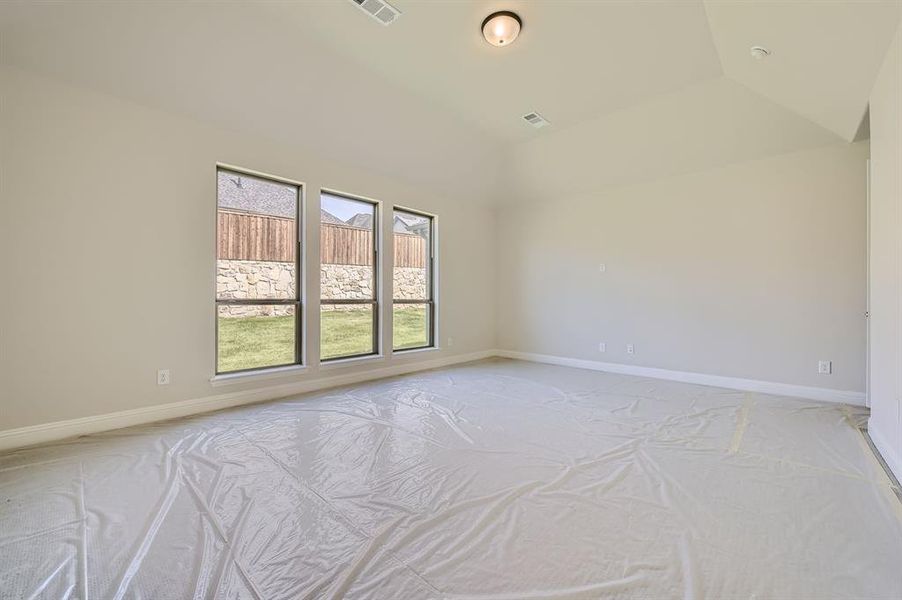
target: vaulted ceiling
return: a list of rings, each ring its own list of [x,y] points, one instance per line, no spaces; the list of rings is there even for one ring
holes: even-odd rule
[[[275,5],[274,9],[308,28],[326,45],[398,84],[457,114],[505,142],[523,141],[535,135],[520,116],[537,109],[559,129],[575,125],[586,119],[629,106],[656,95],[722,75],[702,2],[623,2],[570,0],[479,2],[424,2],[416,0],[398,0],[395,4],[403,13],[396,23],[383,29],[359,10],[348,16],[349,2]],[[514,10],[525,20],[522,34],[512,46],[498,49],[484,42],[479,26],[486,15],[499,9]]]
[[[840,1],[725,2],[707,0],[705,4],[711,31],[726,76],[850,141],[854,138],[866,109],[870,91],[889,44],[899,23],[902,2]],[[765,60],[757,61],[750,57],[749,48],[754,45],[765,46],[774,53]]]
[[[134,2],[4,3],[0,6],[2,63],[33,70],[161,108],[178,111],[291,143],[304,143],[329,156],[426,183],[445,176],[450,181],[476,177],[479,186],[491,185],[494,171],[516,178],[519,187],[554,185],[575,188],[621,184],[763,155],[854,139],[865,114],[869,91],[902,14],[902,0],[780,2],[521,0],[433,2],[393,0],[403,15],[385,28],[345,0],[299,2],[209,3]],[[483,41],[478,27],[486,14],[503,9],[518,11],[525,24],[519,40],[508,48],[494,48]],[[535,131],[520,118],[534,109],[550,120],[553,126]],[[759,62],[748,54],[751,45],[768,46],[773,55]]]

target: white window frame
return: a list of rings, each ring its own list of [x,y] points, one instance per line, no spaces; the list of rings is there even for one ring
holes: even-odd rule
[[[408,208],[403,206],[395,205],[392,209],[392,227],[394,223],[395,212],[399,211],[428,219],[429,223],[429,252],[427,264],[427,298],[422,300],[416,300],[392,298],[392,310],[390,314],[394,315],[394,304],[427,304],[429,314],[428,319],[429,326],[428,341],[426,345],[396,349],[394,345],[394,327],[392,331],[392,338],[389,342],[393,354],[399,354],[437,348],[437,289],[436,264],[437,216],[420,210]],[[394,281],[394,248],[392,254],[392,276]],[[394,236],[391,237],[394,243]]]
[[[302,182],[224,163],[216,163],[214,187],[217,191],[214,196],[214,267],[213,287],[214,305],[213,309],[214,329],[214,349],[213,380],[269,372],[277,372],[303,366],[305,358],[304,301],[304,236],[303,221],[306,185]],[[223,171],[270,181],[296,187],[295,227],[296,232],[295,269],[295,294],[293,298],[285,299],[220,299],[216,283],[218,272],[219,195],[218,190],[219,173]],[[239,304],[262,305],[266,304],[295,306],[295,327],[294,362],[263,366],[227,371],[219,371],[219,306]]]
[[[382,253],[382,202],[378,200],[364,196],[336,190],[331,188],[320,188],[320,207],[322,211],[322,198],[324,194],[352,201],[365,203],[373,206],[373,251],[372,255],[373,273],[373,299],[324,299],[320,290],[320,322],[319,361],[323,365],[378,357],[382,356],[382,329],[381,325],[382,269],[380,264]],[[370,352],[335,356],[326,358],[322,357],[322,308],[323,304],[342,305],[371,305],[373,317],[372,336],[372,347]],[[323,267],[321,247],[319,266]]]

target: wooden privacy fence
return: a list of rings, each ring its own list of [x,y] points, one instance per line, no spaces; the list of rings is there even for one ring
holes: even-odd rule
[[[394,260],[393,264],[398,267],[421,268],[425,268],[428,255],[426,239],[418,235],[412,234],[394,233]]]
[[[218,210],[217,257],[221,259],[290,262],[294,262],[294,249],[295,243],[294,219]]]
[[[220,210],[218,216],[217,255],[218,259],[261,261],[292,262],[294,258],[295,237],[293,219]],[[321,223],[320,230],[320,245],[322,261],[325,264],[372,265],[372,231],[351,226]],[[427,252],[426,239],[414,234],[394,233],[394,265],[399,267],[426,268]]]
[[[326,264],[357,265],[371,265],[373,248],[372,243],[372,232],[365,229],[321,223],[320,228],[320,243],[321,263]]]

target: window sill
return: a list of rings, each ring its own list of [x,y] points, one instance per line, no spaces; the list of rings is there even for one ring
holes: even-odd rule
[[[308,368],[303,365],[289,365],[291,366],[278,367],[245,372],[219,374],[214,376],[210,379],[210,383],[214,386],[218,386],[241,383],[252,381],[275,379],[287,377],[303,373]]]
[[[340,358],[320,363],[320,369],[325,370],[342,367],[343,366],[349,366],[360,363],[364,363],[374,361],[380,361],[385,359],[385,356],[381,354],[371,354],[373,355],[357,356],[344,358]]]
[[[417,355],[415,354],[434,352],[441,350],[441,348],[436,346],[429,346],[431,347],[415,348],[404,350],[393,350],[393,357],[404,357],[410,355]]]

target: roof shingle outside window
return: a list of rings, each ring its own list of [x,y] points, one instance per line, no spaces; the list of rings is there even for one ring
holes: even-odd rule
[[[220,170],[218,174],[218,195],[220,208],[250,213],[289,218],[295,218],[297,209],[297,194],[295,186],[270,181],[266,181],[242,174],[228,171]]]

